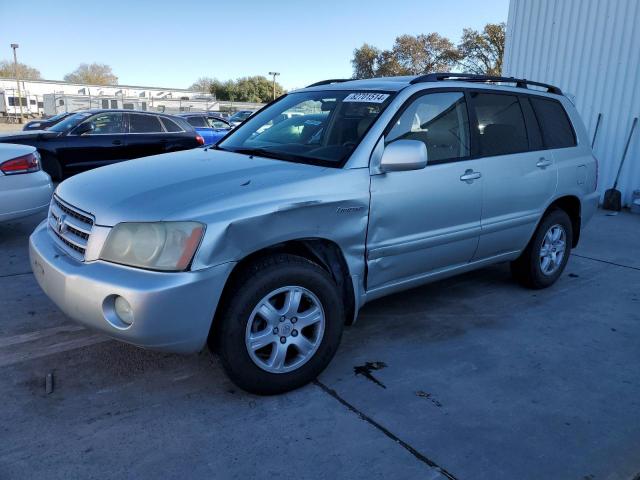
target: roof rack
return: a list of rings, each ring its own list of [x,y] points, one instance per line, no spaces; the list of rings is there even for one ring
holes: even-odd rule
[[[327,79],[329,80],[325,80],[317,82],[307,86],[307,87],[304,88],[308,88],[318,86],[331,84],[336,83],[340,83],[350,81],[354,79]]]
[[[409,83],[412,84],[450,80],[457,80],[471,82],[504,83],[515,83],[517,88],[528,88],[529,85],[546,88],[548,93],[562,95],[561,89],[555,86],[549,84],[511,77],[507,77],[483,75],[460,73],[444,72],[442,73],[432,73],[416,77]]]

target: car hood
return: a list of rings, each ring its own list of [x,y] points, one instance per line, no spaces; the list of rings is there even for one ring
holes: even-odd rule
[[[30,130],[24,131],[22,130],[18,132],[8,132],[0,133],[0,142],[7,143],[13,141],[37,140],[43,138],[49,138],[58,136],[61,133],[44,130]]]
[[[214,211],[226,210],[239,207],[247,195],[264,203],[273,199],[273,195],[256,195],[256,191],[278,188],[281,193],[283,186],[326,174],[327,168],[250,156],[211,149],[198,148],[191,150],[136,159],[92,170],[75,176],[61,183],[55,193],[64,201],[94,216],[96,225],[111,226],[121,222],[172,220],[197,220],[205,218]]]

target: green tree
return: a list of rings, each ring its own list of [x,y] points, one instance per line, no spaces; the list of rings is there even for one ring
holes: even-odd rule
[[[395,53],[391,50],[385,50],[380,52],[377,62],[377,67],[374,77],[383,77],[403,75],[408,75],[409,73],[400,63]]]
[[[370,78],[375,77],[376,72],[378,65],[377,65],[381,52],[379,49],[366,43],[363,43],[362,47],[354,49],[353,58],[351,61],[353,68],[353,78],[357,79]]]
[[[448,39],[436,33],[413,35],[402,35],[396,38],[392,51],[394,57],[401,67],[402,71],[410,75],[419,75],[432,72],[449,71],[453,68],[459,59],[459,55],[454,44]]]
[[[118,85],[118,78],[112,71],[110,66],[103,64],[94,63],[90,64],[82,63],[76,70],[64,76],[64,81],[72,83],[82,83],[98,85]]]
[[[235,101],[237,96],[235,90],[235,83],[233,80],[221,81],[214,78],[210,86],[209,92],[215,96],[219,100],[224,100],[228,101],[231,100]]]
[[[464,71],[477,74],[501,75],[503,61],[505,41],[505,23],[487,24],[481,32],[471,29],[464,29],[460,44],[457,46],[461,56],[459,64]]]
[[[271,80],[263,76],[252,76],[250,77],[245,77],[235,80],[222,81],[215,79],[211,80],[210,92],[215,95],[218,100],[231,101],[265,103],[273,100],[273,85]],[[282,95],[285,91],[281,85],[276,82],[276,97]]]
[[[22,63],[18,63],[18,75],[21,80],[37,80],[42,78],[39,70]],[[4,60],[0,62],[0,78],[15,78],[15,67],[13,61]]]
[[[460,56],[454,44],[448,39],[436,33],[413,35],[402,35],[396,38],[393,47],[389,50],[381,50],[365,43],[362,47],[355,49],[352,61],[354,78],[364,78],[403,75],[417,75],[437,71],[450,71],[459,60]]]

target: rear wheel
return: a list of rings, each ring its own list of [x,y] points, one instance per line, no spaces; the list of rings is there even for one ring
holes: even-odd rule
[[[573,233],[571,220],[564,210],[557,209],[550,212],[543,218],[535,232],[533,237],[525,250],[517,260],[511,263],[511,270],[515,279],[528,288],[538,289],[545,288],[555,283],[563,271],[569,259]]]
[[[232,296],[223,307],[222,315],[218,319],[221,323],[218,333],[218,349],[224,367],[231,380],[241,388],[257,394],[277,394],[300,387],[311,381],[326,367],[338,348],[344,323],[343,303],[337,287],[330,275],[319,266],[301,257],[285,254],[280,254],[260,261],[249,268],[234,281],[227,293]]]

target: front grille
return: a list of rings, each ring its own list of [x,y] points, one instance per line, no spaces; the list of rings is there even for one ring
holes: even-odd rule
[[[90,237],[94,221],[91,215],[65,202],[55,195],[54,195],[50,204],[48,222],[50,231],[53,237],[61,248],[74,258],[83,261],[85,257],[86,248]]]

